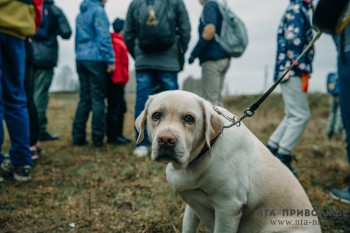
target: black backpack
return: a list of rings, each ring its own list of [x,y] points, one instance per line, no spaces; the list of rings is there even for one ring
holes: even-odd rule
[[[137,38],[139,43],[139,47],[146,52],[154,52],[163,51],[171,47],[174,43],[176,39],[176,22],[174,12],[171,7],[169,0],[142,0],[139,6],[138,13]]]

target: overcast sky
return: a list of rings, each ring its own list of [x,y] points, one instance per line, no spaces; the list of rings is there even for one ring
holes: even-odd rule
[[[229,5],[241,19],[245,22],[248,32],[249,40],[249,44],[245,53],[241,58],[231,59],[231,65],[226,77],[226,81],[232,94],[242,94],[261,93],[265,82],[265,67],[267,67],[268,81],[271,86],[275,61],[276,45],[276,34],[278,25],[282,15],[290,0],[228,0]],[[336,70],[336,53],[332,38],[328,35],[324,34],[316,43],[316,54],[314,62],[314,72],[310,84],[310,91],[318,91],[325,92],[325,82],[327,73]],[[74,49],[75,21],[82,0],[56,0],[56,5],[62,9],[66,15],[70,23],[73,30],[72,38],[68,41],[60,40],[60,55],[59,66],[68,65],[75,71],[75,54]],[[184,0],[190,18],[192,29],[192,34],[188,53],[192,50],[198,38],[197,29],[202,6],[199,4],[199,0]],[[131,0],[108,0],[105,6],[109,20],[112,22],[116,17],[125,18]],[[197,59],[194,64],[190,65],[186,64],[184,71],[179,74],[179,84],[190,75],[200,78],[200,67]],[[134,64],[131,58],[130,66],[129,70],[134,70]]]

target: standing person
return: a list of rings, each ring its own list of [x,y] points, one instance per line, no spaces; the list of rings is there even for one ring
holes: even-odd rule
[[[42,0],[34,0],[31,5],[26,1],[6,1],[1,4],[0,13],[0,121],[5,120],[11,141],[11,146],[9,152],[9,157],[5,157],[3,153],[0,153],[0,182],[4,182],[4,177],[13,174],[16,181],[27,181],[31,179],[30,173],[32,162],[31,153],[29,149],[29,121],[28,116],[26,94],[24,86],[26,58],[25,41],[26,37],[34,35],[41,20]],[[2,122],[0,125],[0,149],[4,141],[4,128]],[[16,9],[15,13],[12,9]]]
[[[202,68],[202,83],[203,97],[213,104],[216,105],[223,106],[221,95],[226,74],[230,64],[230,56],[225,52],[214,38],[215,34],[220,34],[223,19],[218,7],[218,3],[216,1],[208,0],[198,0],[203,6],[202,14],[200,18],[198,30],[199,34],[199,39],[188,60],[189,64],[192,64],[196,58],[199,58],[200,64]]]
[[[338,64],[339,90],[339,96],[341,112],[344,127],[346,135],[346,148],[347,158],[350,165],[350,107],[349,103],[350,97],[350,39],[350,24],[348,24],[341,34],[334,37],[334,40],[337,48],[338,56]],[[342,189],[333,189],[331,192],[332,197],[346,203],[350,204],[350,187],[349,185]]]
[[[312,48],[302,57],[298,63],[287,75],[281,85],[281,90],[285,108],[285,115],[282,121],[270,137],[268,141],[267,146],[274,155],[278,158],[297,176],[299,175],[291,166],[292,157],[291,153],[298,143],[306,127],[311,115],[308,103],[307,92],[308,80],[312,71],[312,65],[314,50]],[[312,6],[312,0],[291,0],[283,16],[278,29],[277,42],[278,42],[274,80],[276,81],[280,76],[296,59],[302,52],[312,39],[312,27],[308,13]]]
[[[329,113],[327,125],[327,136],[328,140],[333,138],[340,139],[342,134],[343,128],[340,105],[339,100],[339,83],[338,74],[333,72],[332,72],[327,75],[327,91],[330,97],[329,98]]]
[[[29,60],[29,79],[34,79],[34,100],[38,115],[39,129],[39,141],[58,140],[60,136],[48,134],[47,125],[48,122],[46,114],[49,101],[49,89],[53,79],[54,73],[54,69],[57,65],[58,59],[58,44],[57,35],[64,39],[69,39],[72,33],[70,26],[63,12],[54,4],[54,0],[44,0],[43,11],[43,19],[37,33],[32,37],[31,50]]]
[[[124,39],[130,54],[135,59],[136,79],[136,89],[135,120],[144,109],[147,99],[159,84],[159,91],[173,90],[178,89],[177,76],[182,67],[180,60],[187,49],[190,38],[190,34],[191,28],[186,8],[182,0],[168,0],[164,1],[160,0],[147,1],[143,0],[133,0],[128,9],[124,34]],[[148,148],[149,142],[146,133],[145,138],[135,149],[133,154],[138,157],[144,157],[148,155]],[[136,138],[139,136],[136,131]]]
[[[73,144],[79,146],[87,144],[86,135],[86,124],[89,117],[90,111],[92,111],[92,139],[94,147],[103,147],[103,142],[106,130],[105,100],[106,96],[107,84],[109,77],[109,73],[114,71],[114,54],[109,29],[109,21],[106,13],[104,7],[106,0],[84,0],[80,7],[80,12],[76,19],[76,35],[75,39],[76,61],[77,70],[80,82],[80,100],[78,104],[73,124],[72,136],[73,138]]]
[[[124,96],[124,89],[129,79],[129,72],[128,67],[129,63],[128,58],[128,51],[126,45],[122,36],[123,35],[124,19],[116,18],[112,25],[115,32],[111,33],[112,41],[115,57],[115,70],[111,76],[108,82],[107,93],[107,100],[108,104],[107,111],[107,129],[106,127],[107,142],[110,144],[126,144],[131,142],[131,140],[123,135],[124,115],[127,109],[126,102]]]

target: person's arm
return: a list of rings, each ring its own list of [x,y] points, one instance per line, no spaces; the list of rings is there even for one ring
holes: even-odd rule
[[[203,8],[202,19],[204,23],[204,28],[195,47],[191,53],[190,57],[189,62],[192,63],[194,59],[198,57],[202,51],[206,49],[206,48],[209,44],[214,38],[216,30],[217,20],[218,16],[216,15],[218,14],[217,7],[217,3],[213,1],[206,3]]]
[[[190,40],[191,36],[191,27],[189,19],[187,10],[182,0],[178,1],[178,6],[176,7],[177,11],[176,12],[176,16],[177,22],[176,22],[178,30],[179,39],[180,41],[179,42],[183,51],[183,53],[185,53],[188,47],[188,44]]]
[[[124,29],[123,33],[123,37],[129,52],[134,59],[135,56],[134,51],[136,35],[136,23],[137,23],[133,16],[134,16],[134,10],[136,9],[135,2],[136,1],[132,1],[128,9],[127,15],[126,17]]]
[[[61,36],[64,39],[69,39],[72,33],[72,31],[69,23],[66,17],[60,8],[57,7],[53,5],[52,8],[52,12],[55,17],[57,21],[57,34]]]
[[[114,70],[114,59],[115,59],[109,30],[109,23],[108,18],[104,9],[102,9],[97,11],[94,17],[94,26],[96,33],[96,39],[97,45],[100,51],[100,53],[104,61],[107,62],[108,66],[108,72],[110,72]]]

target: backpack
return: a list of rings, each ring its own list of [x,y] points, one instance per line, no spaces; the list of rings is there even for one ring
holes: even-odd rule
[[[229,56],[234,57],[241,57],[244,52],[248,44],[248,36],[246,28],[243,22],[229,7],[226,2],[224,5],[216,1],[221,15],[223,19],[221,29],[220,35],[215,34],[215,40],[219,43],[221,47]],[[210,1],[214,1],[216,0],[212,0]]]
[[[327,75],[327,92],[332,95],[338,95],[339,93],[339,81],[337,73],[332,72]]]
[[[174,43],[176,39],[176,27],[175,22],[176,22],[173,10],[169,5],[169,0],[141,0],[140,3],[137,18],[138,16],[137,37],[139,43],[139,47],[146,52],[154,52],[163,51],[171,47]]]

